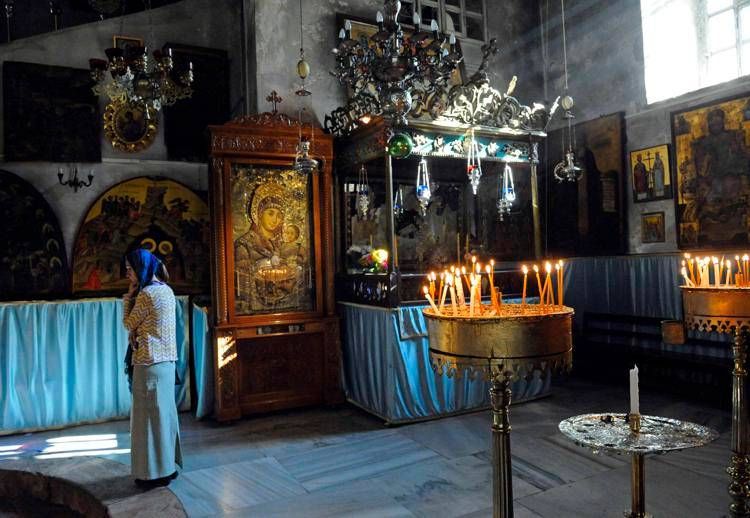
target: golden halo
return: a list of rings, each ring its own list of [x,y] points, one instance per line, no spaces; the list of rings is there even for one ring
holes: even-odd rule
[[[152,253],[157,249],[157,245],[154,239],[150,238],[144,238],[141,242],[141,247]]]
[[[157,111],[152,108],[148,108],[149,117],[145,117],[144,107],[127,101],[118,99],[108,103],[103,116],[105,137],[115,149],[127,152],[139,152],[149,147],[153,142],[158,131]],[[127,113],[131,114],[131,121],[126,124],[122,124]]]
[[[260,185],[255,189],[249,209],[251,220],[257,225],[259,224],[260,220],[258,211],[261,201],[269,197],[277,198],[281,204],[287,201],[289,197],[288,191],[281,185],[275,182],[268,182]]]
[[[174,247],[173,246],[171,242],[167,241],[163,241],[159,243],[158,248],[159,253],[163,256],[166,256],[172,253]]]

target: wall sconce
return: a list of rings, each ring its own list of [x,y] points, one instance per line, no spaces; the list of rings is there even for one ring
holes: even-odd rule
[[[74,166],[72,176],[71,173],[71,169],[68,167],[67,175],[67,179],[63,182],[64,173],[62,167],[58,167],[58,179],[60,184],[72,188],[76,193],[81,188],[88,187],[92,184],[93,178],[93,168],[89,172],[87,181],[83,181],[78,178],[78,168]]]

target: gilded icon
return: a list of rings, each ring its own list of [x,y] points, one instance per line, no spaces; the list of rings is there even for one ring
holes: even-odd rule
[[[109,102],[105,110],[104,119],[104,128],[105,136],[115,149],[128,152],[138,152],[148,148],[153,142],[158,130],[156,111],[151,108],[146,109],[141,105],[125,101],[118,100]]]
[[[668,146],[665,144],[644,149],[630,151],[630,162],[634,202],[644,202],[672,198],[672,185],[670,172],[669,151]]]
[[[676,211],[678,243],[681,248],[705,248],[745,246],[750,243],[750,149],[750,95],[672,114],[672,120],[677,184]]]
[[[236,164],[232,172],[233,176],[232,210],[233,217],[235,280],[235,310],[238,315],[258,314],[285,311],[308,311],[314,309],[314,295],[311,280],[314,276],[309,238],[311,226],[309,177],[289,169],[255,167],[250,165]]]

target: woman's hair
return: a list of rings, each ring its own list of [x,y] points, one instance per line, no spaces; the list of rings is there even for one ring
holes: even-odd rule
[[[155,275],[161,280],[165,282],[169,279],[166,269],[161,261],[149,251],[140,248],[132,251],[126,255],[126,261],[130,266],[134,272],[138,280],[138,285],[139,291],[152,283]]]

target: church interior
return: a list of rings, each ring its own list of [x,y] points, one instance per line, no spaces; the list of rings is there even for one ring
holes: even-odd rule
[[[750,0],[52,0],[45,2],[2,1],[0,16],[0,213],[0,516],[318,517],[750,517],[750,435],[747,361],[750,325]]]

